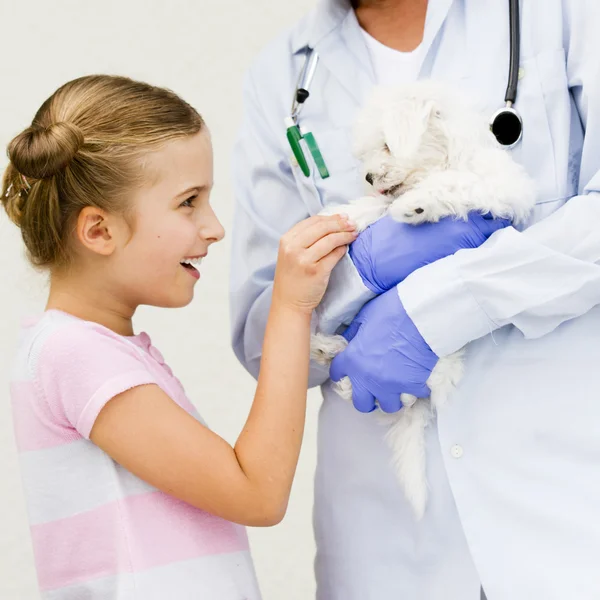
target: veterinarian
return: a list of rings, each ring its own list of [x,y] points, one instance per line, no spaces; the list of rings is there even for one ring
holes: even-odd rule
[[[510,151],[536,181],[538,202],[527,228],[520,231],[476,216],[454,229],[448,221],[413,230],[407,242],[407,226],[384,218],[360,235],[334,273],[320,313],[319,327],[329,333],[349,324],[364,303],[372,299],[349,327],[349,348],[332,363],[332,378],[351,376],[356,411],[331,391],[328,373],[314,366],[311,385],[322,385],[325,399],[320,412],[315,499],[316,572],[319,600],[480,600],[531,600],[596,599],[600,597],[600,172],[600,5],[594,0],[530,0],[521,3],[518,93],[515,106],[523,122],[523,136]],[[503,106],[510,61],[509,8],[507,0],[365,0],[351,4],[343,0],[323,0],[313,13],[262,51],[247,75],[244,94],[245,117],[233,161],[237,202],[233,239],[232,303],[233,345],[238,358],[256,376],[270,301],[279,237],[294,224],[331,203],[346,202],[364,193],[364,175],[351,153],[351,130],[355,114],[374,85],[393,85],[430,77],[461,88],[490,117]],[[429,502],[424,519],[416,522],[395,480],[375,407],[375,398],[387,413],[401,409],[399,393],[427,393],[426,381],[437,360],[468,344],[465,375],[457,392],[427,431]],[[304,87],[310,79],[309,96],[298,115],[290,112],[295,89]],[[305,68],[310,48],[318,53],[318,63]]]

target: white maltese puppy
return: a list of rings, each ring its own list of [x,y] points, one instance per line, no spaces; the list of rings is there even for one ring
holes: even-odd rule
[[[534,185],[525,172],[496,141],[485,118],[468,105],[468,101],[442,85],[427,80],[395,88],[378,88],[360,114],[355,127],[355,153],[362,163],[373,192],[348,204],[328,207],[320,214],[346,213],[361,231],[386,214],[397,220],[417,226],[424,222],[436,222],[447,215],[466,220],[470,212],[476,211],[511,220],[517,225],[526,221],[535,203]],[[424,430],[435,411],[439,410],[460,380],[463,372],[462,351],[440,359],[427,382],[431,392],[431,399],[421,399],[405,394],[400,397],[405,407],[397,414],[384,416],[389,428],[386,438],[392,450],[393,463],[400,483],[418,519],[423,515],[427,500]],[[329,336],[318,332],[312,337],[311,356],[319,363],[326,365],[348,345],[342,336]],[[339,395],[348,400],[352,398],[350,380],[345,378],[334,385]]]

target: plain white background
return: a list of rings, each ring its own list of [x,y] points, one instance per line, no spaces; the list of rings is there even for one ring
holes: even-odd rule
[[[282,1],[278,0],[105,0],[99,3],[70,0],[0,0],[0,147],[0,168],[6,165],[4,149],[11,138],[29,124],[37,108],[60,85],[73,78],[96,72],[122,74],[171,88],[197,108],[208,122],[214,139],[216,184],[212,202],[227,231],[231,227],[233,204],[230,174],[231,150],[241,118],[241,84],[244,71],[261,47],[313,7],[315,0]],[[182,381],[188,393],[212,428],[234,443],[246,416],[254,390],[254,382],[237,362],[230,348],[227,288],[229,264],[229,240],[213,247],[204,264],[194,303],[181,310],[142,309],[135,319],[136,329],[147,331]],[[23,316],[43,310],[46,294],[45,278],[33,272],[25,261],[19,232],[0,209],[0,509],[0,599],[5,600],[38,600],[38,594],[12,428],[8,388],[9,371],[19,323]],[[253,555],[265,600],[305,600],[314,596],[313,562],[314,544],[311,527],[312,483],[315,459],[316,415],[320,401],[318,391],[311,391],[305,441],[288,515],[282,525],[272,529],[250,531]]]

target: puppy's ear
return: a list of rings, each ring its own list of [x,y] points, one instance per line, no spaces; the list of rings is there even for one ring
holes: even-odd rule
[[[384,131],[384,125],[382,121],[382,116],[390,104],[390,97],[389,90],[381,86],[376,86],[371,92],[365,104],[358,113],[353,126],[353,154],[359,158],[380,146],[380,140]]]
[[[421,144],[425,133],[431,125],[433,119],[440,117],[440,112],[436,102],[432,100],[425,101],[414,99],[408,99],[396,104],[385,112],[383,119],[383,124],[385,140],[392,154],[401,160],[414,156]]]

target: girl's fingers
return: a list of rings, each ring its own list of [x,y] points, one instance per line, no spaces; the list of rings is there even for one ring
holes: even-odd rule
[[[337,215],[332,217],[325,217],[320,220],[316,221],[308,227],[302,230],[295,238],[294,243],[303,248],[310,248],[322,238],[336,232],[354,232],[356,227],[343,216]]]
[[[322,258],[319,262],[319,267],[325,271],[326,273],[330,273],[337,264],[343,257],[347,251],[347,245],[337,247],[331,252]]]
[[[291,239],[297,237],[299,233],[315,224],[321,217],[317,215],[305,219],[299,222],[292,227],[285,235]]]
[[[321,215],[316,215],[304,219],[292,227],[289,232],[293,237],[297,237],[299,233],[301,233],[307,229],[309,229],[317,223],[322,220],[328,218]]]
[[[292,227],[284,236],[291,240],[297,238],[297,236],[305,230],[313,226],[318,222],[323,220],[326,217],[319,215],[314,215],[316,216],[309,217],[299,222]]]
[[[308,262],[314,263],[318,262],[337,248],[341,246],[346,246],[351,243],[356,239],[357,235],[356,231],[345,231],[330,233],[319,239],[306,250]]]

